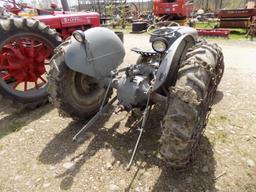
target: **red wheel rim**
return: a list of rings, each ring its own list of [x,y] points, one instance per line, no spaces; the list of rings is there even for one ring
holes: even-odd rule
[[[48,84],[46,77],[47,72],[46,67],[46,61],[51,57],[53,52],[54,46],[48,42],[40,38],[35,36],[30,36],[28,35],[26,36],[15,37],[11,39],[1,48],[0,53],[0,78],[7,82],[10,88],[16,91],[26,92],[30,90],[38,90]]]

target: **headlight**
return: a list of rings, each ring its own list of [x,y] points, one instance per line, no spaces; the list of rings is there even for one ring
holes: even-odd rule
[[[159,37],[160,38],[156,38],[152,43],[152,48],[157,52],[161,52],[159,53],[165,52],[168,48],[168,43],[166,39]]]
[[[80,30],[77,30],[73,32],[73,36],[78,42],[83,43],[86,41],[85,37],[84,32]]]

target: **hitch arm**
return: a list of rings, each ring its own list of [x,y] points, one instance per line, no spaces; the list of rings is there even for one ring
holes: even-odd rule
[[[134,148],[133,151],[130,161],[126,169],[127,170],[129,171],[135,156],[137,151],[138,146],[142,136],[142,134],[144,130],[146,123],[147,120],[151,110],[152,105],[148,104],[150,103],[151,92],[152,88],[150,88],[149,91],[146,107],[144,111],[143,116],[142,124],[139,130],[139,135],[138,137]]]
[[[85,131],[93,125],[101,116],[109,107],[111,105],[117,100],[117,97],[114,97],[113,99],[103,107],[102,108],[101,110],[97,112],[95,116],[86,123],[86,125],[84,125],[78,133],[74,136],[72,140],[75,141],[76,141],[78,136],[84,131]]]
[[[84,125],[78,133],[74,136],[72,140],[75,141],[76,141],[78,136],[84,131],[85,131],[97,121],[101,116],[108,108],[111,105],[117,100],[117,96],[116,96],[109,102],[105,105],[104,105],[105,103],[110,90],[112,82],[112,77],[109,83],[105,94],[99,110],[94,117],[87,122],[86,125]]]

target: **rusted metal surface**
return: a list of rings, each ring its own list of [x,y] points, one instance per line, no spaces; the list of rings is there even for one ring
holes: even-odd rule
[[[251,19],[249,18],[227,18],[225,19],[221,19],[220,22],[220,28],[241,28],[248,29],[250,27]]]
[[[231,9],[229,10],[220,10],[219,15],[218,13],[219,18],[247,18],[249,17],[256,16],[256,9]]]
[[[220,27],[223,28],[240,28],[249,29],[253,17],[256,16],[256,9],[231,9],[229,10],[220,10],[218,16],[220,19]]]
[[[216,37],[220,37],[229,38],[230,32],[229,30],[225,29],[197,29],[199,36],[205,36]]]

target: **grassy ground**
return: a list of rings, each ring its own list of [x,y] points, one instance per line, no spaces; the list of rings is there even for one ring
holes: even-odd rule
[[[235,28],[229,28],[228,31],[229,29],[231,33],[230,34],[229,39],[234,40],[245,40],[246,38],[246,33],[247,33],[245,29]],[[207,22],[197,22],[195,27],[197,28],[204,29],[215,29],[213,28],[218,27],[219,23],[214,21],[211,21]],[[212,37],[205,37],[208,39],[212,39]]]

